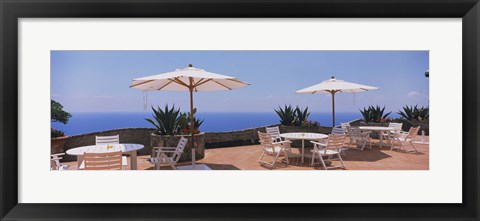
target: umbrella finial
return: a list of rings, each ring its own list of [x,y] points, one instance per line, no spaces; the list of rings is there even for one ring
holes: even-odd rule
[[[191,64],[189,64],[188,67],[193,67],[193,65]]]
[[[335,76],[331,76],[331,79],[335,79]]]

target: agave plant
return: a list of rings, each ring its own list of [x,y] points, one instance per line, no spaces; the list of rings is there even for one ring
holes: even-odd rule
[[[310,114],[310,112],[308,112],[308,107],[306,107],[303,111],[297,106],[295,109],[295,118],[294,125],[297,126],[301,126],[307,121]]]
[[[383,108],[379,108],[381,107],[377,105],[378,106],[370,106],[367,108],[363,108],[363,110],[360,110],[361,113],[363,117],[366,122],[381,122],[388,117],[391,113],[391,112],[384,114],[385,109],[385,105]]]
[[[296,113],[296,112],[291,105],[284,105],[286,106],[282,109],[280,106],[278,110],[276,108],[275,111],[280,119],[280,123],[283,125],[288,126],[292,126],[294,125],[297,118]]]
[[[403,118],[410,121],[415,120],[421,121],[429,119],[429,108],[427,107],[420,107],[419,109],[417,105],[413,106],[404,106],[403,108],[403,112],[402,110],[398,112],[397,113]]]
[[[161,135],[172,135],[178,132],[180,127],[180,109],[175,109],[175,107],[173,104],[172,108],[169,108],[168,103],[163,110],[159,107],[156,109],[152,107],[153,112],[155,113],[152,115],[154,120],[145,118],[145,120],[146,120],[156,127],[156,129],[155,133]]]

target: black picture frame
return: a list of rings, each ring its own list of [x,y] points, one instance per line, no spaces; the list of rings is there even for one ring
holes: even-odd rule
[[[477,0],[292,0],[142,0],[97,1],[87,0],[0,0],[1,29],[0,90],[0,172],[0,210],[1,220],[99,220],[103,219],[120,220],[241,220],[371,220],[479,220],[479,165],[478,114],[480,46],[480,6]],[[438,18],[451,17],[462,18],[463,62],[462,90],[463,114],[462,140],[463,158],[463,203],[459,204],[24,204],[18,203],[18,74],[18,18],[45,18],[63,18],[84,17],[88,18],[177,17],[211,17],[215,18],[240,17],[280,18],[307,17],[361,17],[384,18],[398,17],[415,18]]]

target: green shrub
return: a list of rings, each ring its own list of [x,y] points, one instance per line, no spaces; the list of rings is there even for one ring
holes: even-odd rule
[[[308,112],[308,107],[306,107],[303,111],[297,106],[295,110],[295,120],[294,125],[297,126],[302,126],[306,121],[307,123],[308,118],[310,114],[310,112]]]

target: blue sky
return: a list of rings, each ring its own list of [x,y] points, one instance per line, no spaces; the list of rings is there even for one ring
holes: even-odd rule
[[[429,67],[429,51],[51,51],[51,97],[61,103],[68,112],[151,112],[150,108],[144,110],[142,91],[129,88],[132,79],[172,71],[178,68],[183,68],[190,64],[210,72],[233,76],[252,85],[232,91],[200,92],[194,94],[194,103],[200,112],[271,112],[280,105],[289,104],[307,107],[313,112],[331,112],[331,96],[323,94],[296,94],[295,91],[321,82],[333,75],[338,79],[378,87],[379,90],[357,93],[340,93],[335,96],[336,112],[356,112],[360,109],[369,105],[386,106],[386,110],[395,112],[405,105],[413,105],[428,106],[429,80],[423,74]],[[187,92],[156,91],[148,93],[148,106],[174,104],[187,112],[189,106],[189,96]]]

